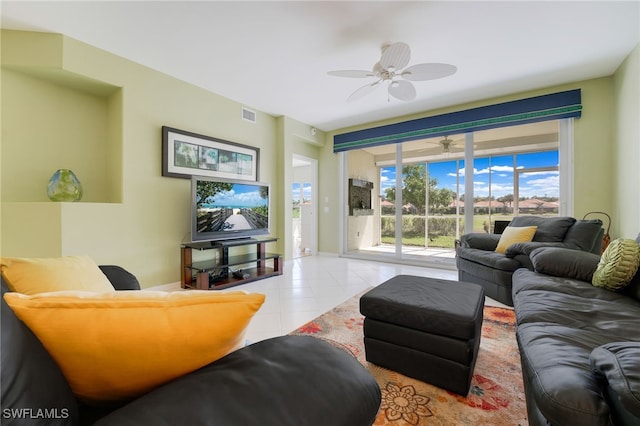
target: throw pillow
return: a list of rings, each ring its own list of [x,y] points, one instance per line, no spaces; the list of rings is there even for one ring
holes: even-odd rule
[[[511,245],[515,243],[526,242],[531,242],[537,230],[537,226],[533,226],[517,227],[507,226],[501,235],[500,239],[496,248],[495,251],[499,253],[505,253],[507,248]]]
[[[76,396],[86,404],[99,405],[123,402],[141,395],[165,383],[206,365],[244,345],[244,333],[252,317],[264,302],[265,294],[238,292],[216,292],[192,290],[183,292],[131,291],[102,293],[82,292],[54,292],[28,296],[17,293],[5,293],[4,298],[17,315],[36,335],[60,367]]]
[[[600,256],[593,253],[570,249],[562,247],[544,247],[533,250],[529,255],[534,271],[543,274],[559,277],[576,279],[582,281],[591,282],[594,273],[600,260]]]
[[[15,292],[31,295],[40,293],[65,290],[78,290],[100,292],[115,291],[109,280],[89,256],[67,256],[56,258],[0,258],[0,270],[10,289]]]
[[[633,239],[624,239],[620,238],[612,241],[603,253],[597,268],[593,275],[592,282],[594,286],[608,289],[614,291],[621,289],[630,283],[640,266],[640,246]]]
[[[523,215],[521,216],[517,216],[512,219],[510,226],[518,227],[533,226],[538,226],[533,241],[540,242],[562,242],[569,229],[573,226],[576,221],[575,218],[566,216],[564,217],[544,217]]]

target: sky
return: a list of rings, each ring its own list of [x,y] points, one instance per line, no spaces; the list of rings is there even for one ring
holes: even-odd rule
[[[293,183],[292,188],[292,198],[293,202],[300,201],[301,196],[300,187],[300,183]],[[303,183],[302,186],[304,200],[307,201],[311,200],[311,193],[312,187],[310,183]]]
[[[513,155],[486,157],[476,159],[474,163],[474,197],[486,197],[490,194],[496,198],[509,194],[513,194],[514,170],[524,170],[545,167],[557,167],[559,162],[558,150],[537,153],[519,154],[515,155],[515,165]],[[547,196],[548,197],[559,197],[559,171],[533,171],[520,173],[519,184],[519,196],[527,198]],[[436,178],[438,182],[438,188],[447,188],[456,191],[456,160],[429,163],[429,178]],[[381,182],[380,195],[384,196],[386,188],[394,187],[396,178],[395,166],[381,168]],[[458,165],[460,169],[458,180],[460,187],[460,194],[464,194],[464,161],[459,160]]]
[[[497,198],[509,194],[513,194],[513,181],[514,159],[513,155],[480,158],[475,160],[474,175],[474,196],[487,197],[491,187],[491,195]],[[520,197],[531,198],[537,196],[559,197],[559,174],[556,170],[546,172],[525,172],[520,175]],[[558,150],[526,154],[517,154],[515,168],[520,170],[544,167],[557,167],[559,163]],[[442,161],[428,164],[430,177],[438,179],[438,188],[444,187],[456,191],[456,161]],[[386,188],[395,187],[395,166],[381,168],[381,188],[380,195],[384,196]],[[459,161],[460,172],[459,177],[460,193],[464,194],[464,161]],[[300,187],[298,183],[294,183],[292,189],[292,197],[294,201],[300,199]],[[311,200],[311,184],[303,183],[303,191],[305,200]]]
[[[260,198],[259,187],[254,185],[238,184],[234,184],[232,190],[219,193],[214,196],[214,203],[209,203],[220,206],[243,207],[251,207],[267,205],[269,200]]]

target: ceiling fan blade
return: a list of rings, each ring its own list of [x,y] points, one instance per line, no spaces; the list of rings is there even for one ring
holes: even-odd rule
[[[340,77],[359,78],[363,78],[375,76],[374,72],[369,71],[359,70],[338,70],[334,71],[329,71],[327,74]]]
[[[401,74],[402,77],[408,80],[415,81],[422,81],[442,78],[453,74],[457,71],[457,67],[449,64],[439,63],[424,63],[411,66],[404,70]]]
[[[414,85],[407,81],[393,81],[389,86],[389,94],[400,100],[405,101],[410,101],[416,98],[416,91]]]
[[[385,69],[394,68],[392,69],[398,70],[403,69],[409,63],[410,57],[410,48],[406,43],[398,42],[389,45],[383,48],[381,59],[379,63]]]
[[[380,80],[379,80],[361,87],[351,94],[347,99],[348,102],[354,101],[360,99],[368,94],[372,92],[376,89],[380,82]]]
[[[427,142],[424,144],[428,146],[417,150],[417,152],[436,151],[435,150],[440,148],[440,144],[436,142]]]

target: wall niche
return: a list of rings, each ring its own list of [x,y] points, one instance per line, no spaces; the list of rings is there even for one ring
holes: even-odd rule
[[[12,161],[2,161],[2,202],[49,202],[46,191],[48,180],[57,169],[66,168],[73,170],[82,183],[84,194],[81,202],[108,203],[122,203],[122,89],[117,87],[60,69],[33,70],[28,67],[2,67],[2,85],[3,153]]]
[[[351,178],[349,180],[349,190],[348,194],[349,200],[349,216],[364,216],[373,215],[373,211],[371,201],[372,196],[371,192],[373,189],[373,183],[368,181]]]

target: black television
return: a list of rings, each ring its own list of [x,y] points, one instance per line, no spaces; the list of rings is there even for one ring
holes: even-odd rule
[[[210,241],[246,238],[270,233],[270,185],[265,183],[198,176],[192,176],[191,183],[192,206],[191,219],[191,241]]]

